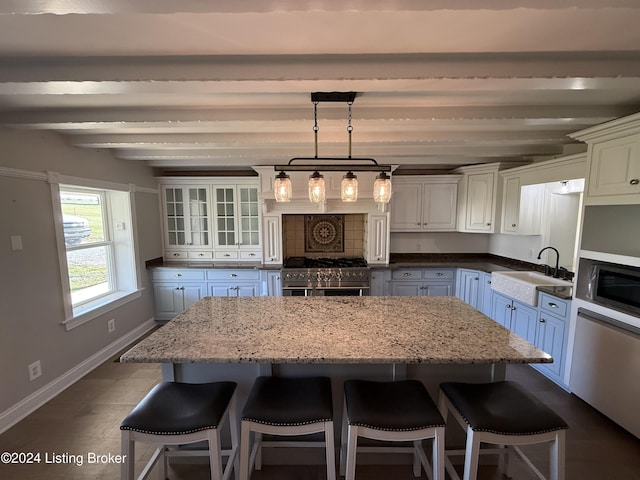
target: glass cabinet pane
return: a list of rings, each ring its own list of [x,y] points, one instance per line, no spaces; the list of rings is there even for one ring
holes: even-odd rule
[[[216,187],[216,224],[218,233],[217,238],[219,246],[231,246],[236,245],[235,235],[236,223],[234,207],[234,188]]]
[[[239,207],[240,217],[240,226],[241,230],[240,235],[242,245],[256,246],[259,245],[259,214],[258,193],[256,187],[240,187],[239,190],[240,203]]]
[[[168,246],[186,246],[190,245],[201,246],[206,246],[210,244],[210,223],[208,217],[208,192],[206,187],[165,187],[164,191],[165,197],[165,209]]]
[[[167,237],[169,245],[177,246],[180,245],[185,245],[185,233],[184,210],[182,202],[182,188],[177,188],[167,187],[165,190],[165,202],[167,233]]]

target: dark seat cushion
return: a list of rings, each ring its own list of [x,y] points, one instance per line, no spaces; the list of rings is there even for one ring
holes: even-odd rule
[[[535,434],[569,428],[565,421],[548,407],[517,383],[508,381],[478,384],[450,382],[440,384],[441,389],[466,422],[474,431],[489,432],[506,435],[518,435]]]
[[[418,430],[424,428],[445,426],[445,422],[434,402],[421,382],[416,380],[411,380],[391,382],[380,382],[360,380],[347,380],[344,385],[349,424],[368,427],[381,430],[396,431]]]
[[[302,378],[270,377],[265,376],[256,378],[242,413],[242,419],[264,424],[284,426],[300,425],[328,421],[333,421],[333,408],[331,384],[329,377],[306,377]]]
[[[120,427],[123,430],[131,430],[139,432],[160,435],[171,435],[191,433],[198,431],[217,428],[236,388],[236,382],[220,382],[200,384],[195,384],[172,382],[162,382],[154,387],[138,404],[123,421]]]

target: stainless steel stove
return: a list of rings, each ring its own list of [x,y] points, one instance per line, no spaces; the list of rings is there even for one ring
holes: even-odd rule
[[[370,269],[366,261],[361,257],[316,258],[298,257],[289,257],[283,266],[282,275],[283,295],[288,296],[364,296],[369,295],[370,281]]]

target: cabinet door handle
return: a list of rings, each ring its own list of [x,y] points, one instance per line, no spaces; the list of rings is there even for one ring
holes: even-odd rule
[[[477,281],[479,280],[479,277],[474,277],[474,280]]]
[[[444,275],[442,272],[438,272],[437,271],[436,276],[440,277]]]
[[[237,274],[233,273],[229,275],[232,277],[237,277]]]
[[[180,256],[180,254],[178,253],[173,253],[173,256]]]
[[[640,183],[640,179],[636,179],[638,178],[634,179],[631,179],[629,183],[632,185],[638,185]]]
[[[487,284],[491,285],[489,284],[491,284],[491,280],[487,280]]]
[[[491,223],[486,223],[486,226],[491,226]]]
[[[552,308],[559,308],[557,304],[552,302],[548,302],[548,305]]]
[[[510,226],[515,227],[516,227],[516,224],[514,223]]]
[[[547,321],[543,318],[540,318],[539,321],[540,323],[544,323]]]
[[[407,272],[405,272],[403,276],[405,277],[409,277],[413,275],[412,274]]]
[[[250,253],[249,256],[253,257],[253,256],[257,255],[254,253]]]
[[[226,253],[228,254],[224,254],[225,257],[230,257],[230,254]]]

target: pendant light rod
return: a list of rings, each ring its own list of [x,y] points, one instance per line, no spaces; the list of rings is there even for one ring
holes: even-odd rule
[[[331,171],[343,171],[347,170],[356,171],[366,171],[389,172],[393,169],[391,165],[382,165],[372,158],[354,158],[350,157],[346,158],[332,157],[296,157],[289,160],[286,165],[274,165],[274,171],[314,171],[318,170]],[[343,163],[327,164],[323,164],[293,165],[294,161],[305,161],[309,162],[326,161],[336,161],[365,162],[371,163],[370,165],[366,164],[353,163],[347,164]]]

